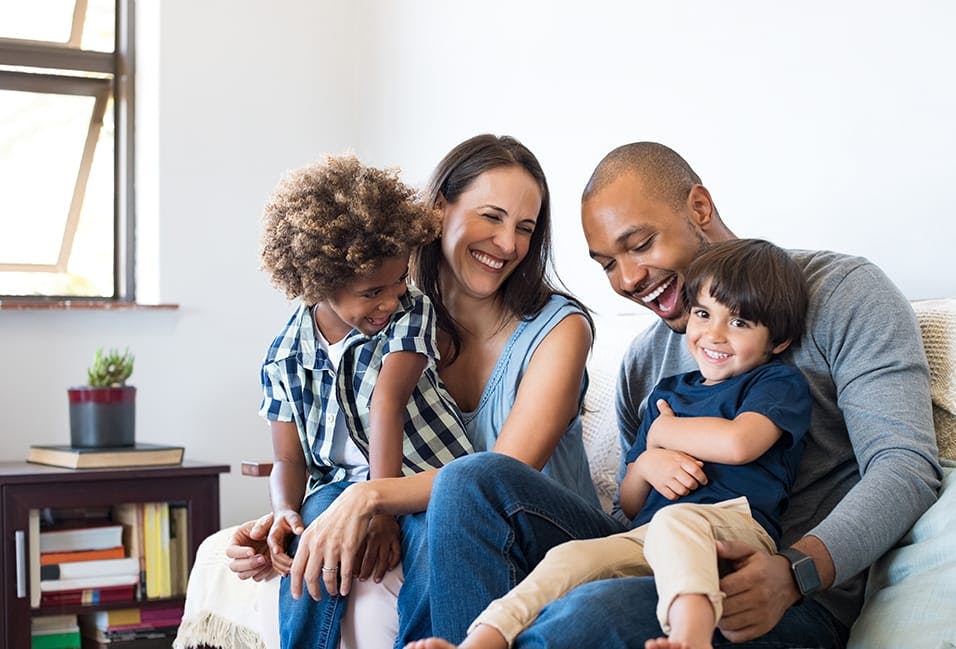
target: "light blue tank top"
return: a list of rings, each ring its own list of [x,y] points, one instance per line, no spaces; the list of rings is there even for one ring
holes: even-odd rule
[[[515,402],[518,387],[536,349],[552,329],[568,315],[583,313],[579,307],[564,297],[554,295],[532,321],[521,321],[505,346],[488,380],[476,410],[463,415],[467,433],[476,451],[484,451],[493,448],[498,435]],[[591,477],[582,439],[582,424],[579,414],[571,423],[542,472],[596,506],[600,506]],[[586,374],[581,385],[579,403],[583,400],[587,385]],[[540,395],[543,400],[549,395]]]

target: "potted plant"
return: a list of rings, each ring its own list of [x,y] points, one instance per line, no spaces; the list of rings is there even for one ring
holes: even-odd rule
[[[96,353],[92,366],[88,370],[88,385],[68,388],[70,422],[71,446],[77,448],[90,448],[134,446],[136,387],[125,385],[132,372],[134,358],[127,348],[122,354],[114,348],[105,353],[101,347]]]

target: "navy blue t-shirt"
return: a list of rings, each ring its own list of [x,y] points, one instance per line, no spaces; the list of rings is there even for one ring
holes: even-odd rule
[[[651,490],[643,507],[633,522],[632,528],[647,523],[660,508],[678,502],[710,504],[742,496],[748,497],[754,519],[779,543],[780,517],[787,504],[804,446],[804,437],[809,427],[812,403],[808,385],[798,369],[778,361],[771,361],[748,372],[713,385],[704,385],[702,375],[697,371],[668,377],[660,381],[648,398],[648,404],[634,443],[625,455],[625,463],[631,463],[646,449],[647,433],[652,423],[660,414],[656,404],[659,399],[664,399],[679,417],[718,417],[731,420],[741,413],[752,412],[766,416],[785,433],[770,449],[754,461],[743,465],[733,465],[705,462],[703,468],[709,483],[675,501],[669,500],[655,490]]]

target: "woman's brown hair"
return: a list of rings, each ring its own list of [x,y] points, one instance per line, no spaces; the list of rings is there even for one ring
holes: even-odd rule
[[[550,194],[546,178],[539,162],[530,150],[513,137],[482,134],[461,142],[448,153],[437,166],[426,189],[425,198],[429,205],[436,206],[441,198],[448,204],[454,204],[481,174],[492,169],[514,166],[520,167],[530,174],[537,184],[541,193],[541,203],[535,227],[532,233],[527,254],[499,289],[500,301],[507,311],[524,320],[531,320],[542,310],[553,294],[559,294],[575,302],[584,312],[594,330],[587,310],[580,301],[557,288],[547,276],[551,262],[551,229]],[[460,346],[460,336],[454,320],[444,306],[439,278],[442,261],[441,241],[437,240],[418,249],[413,257],[412,272],[416,284],[434,303],[438,317],[438,326],[452,338],[452,351],[448,363],[453,361]]]

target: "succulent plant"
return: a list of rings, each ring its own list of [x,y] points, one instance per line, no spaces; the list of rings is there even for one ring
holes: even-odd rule
[[[106,354],[101,347],[96,353],[92,366],[88,370],[88,386],[93,387],[122,387],[133,371],[134,358],[127,348],[123,353],[111,348]]]

